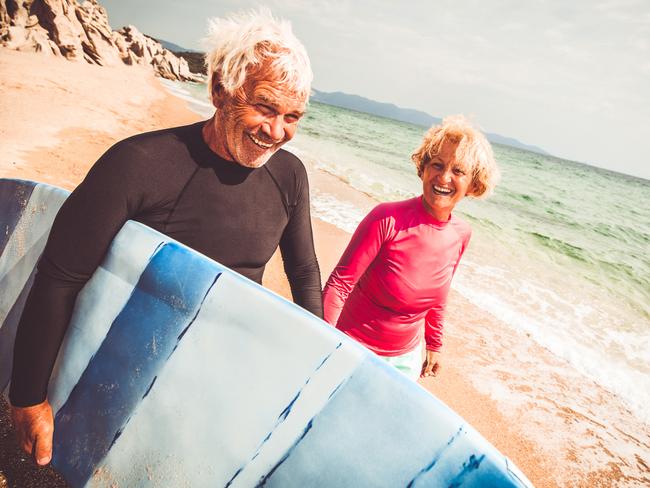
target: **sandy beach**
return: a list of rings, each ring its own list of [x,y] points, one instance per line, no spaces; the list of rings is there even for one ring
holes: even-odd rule
[[[650,486],[650,433],[647,425],[642,424],[612,395],[579,376],[567,377],[560,361],[525,335],[506,328],[495,318],[470,303],[457,293],[452,293],[448,306],[448,318],[445,335],[444,368],[438,378],[421,381],[422,385],[459,413],[523,471],[537,487],[573,486],[586,487],[609,486]],[[187,108],[185,102],[169,94],[148,69],[133,67],[99,67],[31,53],[22,53],[0,48],[0,153],[0,176],[35,180],[73,189],[82,179],[95,160],[116,141],[140,132],[186,124],[201,119]],[[19,486],[44,486],[52,486],[54,478],[46,470],[28,467],[28,462],[20,460],[7,425],[6,407],[3,403],[0,419],[3,435],[0,439],[0,462],[11,463],[0,467]],[[347,244],[349,234],[328,223],[313,219],[316,249],[324,282]],[[335,177],[310,167],[309,172],[311,187],[339,194],[365,211],[378,202],[346,185]],[[291,298],[277,253],[267,268],[264,285],[286,297]],[[499,392],[483,381],[486,376],[499,378]],[[528,354],[514,353],[513,343],[525,344]],[[547,371],[556,368],[564,373],[550,376]],[[588,411],[575,405],[591,405]]]

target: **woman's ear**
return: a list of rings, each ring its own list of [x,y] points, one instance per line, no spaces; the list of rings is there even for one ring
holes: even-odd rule
[[[477,180],[473,180],[469,187],[467,192],[466,193],[467,197],[468,196],[478,197],[484,193],[484,188],[482,184],[478,181]]]

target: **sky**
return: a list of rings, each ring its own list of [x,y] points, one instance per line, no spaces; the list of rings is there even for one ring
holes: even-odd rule
[[[412,0],[408,2],[358,0],[270,0],[265,2],[217,0],[135,0],[99,0],[107,10],[113,30],[130,23],[143,32],[189,49],[206,50],[202,42],[209,17],[220,17],[244,8],[267,7],[277,16],[291,21],[295,34],[307,47],[315,77],[313,87],[323,91],[340,91],[427,112],[435,116],[462,113],[471,117],[480,128],[542,148],[556,156],[650,179],[650,0]]]

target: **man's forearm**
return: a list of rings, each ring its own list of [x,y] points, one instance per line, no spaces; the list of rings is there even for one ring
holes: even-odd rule
[[[68,286],[62,285],[39,271],[26,303],[24,311],[18,326],[15,340],[10,399],[12,405],[23,407],[39,404],[45,400],[50,376],[62,341],[70,319],[78,291],[84,285]]]

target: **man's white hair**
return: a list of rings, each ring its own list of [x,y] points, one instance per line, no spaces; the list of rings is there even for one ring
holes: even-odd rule
[[[205,58],[208,69],[208,88],[212,97],[213,76],[217,75],[224,89],[231,95],[244,84],[249,69],[266,65],[277,80],[306,98],[309,96],[313,75],[306,50],[302,44],[295,36],[288,21],[274,18],[268,8],[239,12],[224,18],[214,18],[209,21],[208,34],[204,41],[209,48]]]

